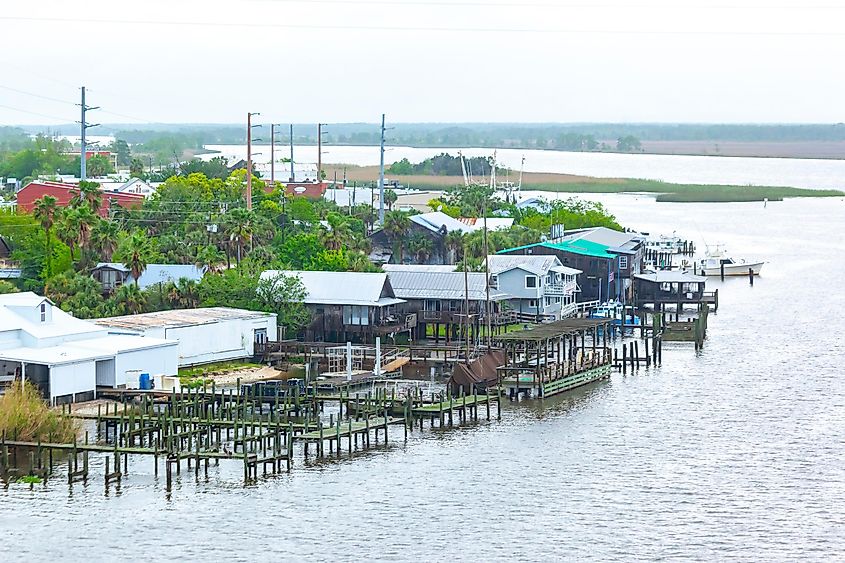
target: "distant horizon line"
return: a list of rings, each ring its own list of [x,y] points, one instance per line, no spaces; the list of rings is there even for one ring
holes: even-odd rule
[[[594,121],[572,122],[541,121],[393,121],[387,121],[392,126],[545,126],[550,127],[561,126],[726,126],[764,127],[813,126],[845,126],[844,122],[763,121],[747,122],[671,121]],[[235,122],[160,122],[131,123],[123,122],[99,123],[99,127],[151,128],[156,126],[211,127],[243,127],[243,123]],[[13,123],[0,125],[0,127],[15,128],[62,127],[78,127],[78,123],[69,122],[65,123],[41,123],[29,124]],[[352,121],[321,122],[326,126],[346,126],[355,125],[379,127],[380,122]],[[277,125],[316,126],[319,122],[292,122],[273,123]],[[257,124],[270,126],[270,122]]]

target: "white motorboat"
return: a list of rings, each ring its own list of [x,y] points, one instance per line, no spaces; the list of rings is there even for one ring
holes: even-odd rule
[[[677,254],[683,253],[687,247],[684,240],[673,232],[671,236],[664,235],[654,236],[650,236],[646,239],[645,243],[646,249],[662,253]]]
[[[732,257],[723,249],[717,246],[712,250],[708,249],[707,256],[699,261],[699,274],[707,276],[720,276],[724,266],[724,276],[745,276],[749,275],[749,268],[755,276],[760,274],[764,262],[760,261],[759,262],[742,259],[736,259]]]

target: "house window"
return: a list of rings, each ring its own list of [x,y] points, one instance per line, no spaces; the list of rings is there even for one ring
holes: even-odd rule
[[[490,288],[493,289],[498,289],[498,277],[495,273],[490,276]]]
[[[528,301],[529,307],[530,308],[537,308],[537,301],[536,299],[532,299]]]
[[[368,306],[343,306],[343,317],[345,325],[361,326],[365,326],[369,325]]]
[[[40,318],[41,322],[46,322],[46,305],[47,304],[43,303],[40,306]]]
[[[628,268],[628,257],[626,256],[619,256],[619,268],[620,270],[624,270]]]
[[[529,275],[525,276],[525,287],[528,288],[536,288],[537,286],[537,277],[533,275]]]

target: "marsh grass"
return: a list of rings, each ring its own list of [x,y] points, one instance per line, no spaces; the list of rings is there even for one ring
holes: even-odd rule
[[[66,443],[73,442],[78,434],[79,426],[77,421],[49,408],[37,389],[33,384],[26,382],[21,386],[19,382],[15,382],[0,398],[0,435],[4,435],[8,439],[14,439],[20,441]]]

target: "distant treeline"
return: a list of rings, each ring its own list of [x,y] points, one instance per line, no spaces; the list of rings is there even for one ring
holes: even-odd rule
[[[467,123],[397,123],[392,125],[387,137],[387,144],[434,147],[506,147],[582,151],[619,150],[639,150],[624,140],[650,141],[711,141],[768,142],[845,141],[845,124],[608,124],[594,123],[570,124]],[[111,134],[132,144],[144,145],[145,151],[162,155],[186,149],[197,149],[206,144],[241,144],[245,142],[245,126],[210,124],[151,124],[147,125],[101,125],[90,133],[100,135]],[[378,124],[356,123],[325,124],[323,141],[328,144],[357,145],[374,145],[380,142],[380,130]],[[317,124],[294,124],[294,143],[313,144],[317,141]],[[78,134],[77,125],[50,126],[49,131],[56,134]],[[45,132],[45,127],[28,126],[20,129],[11,128],[11,134]],[[276,135],[277,143],[286,143],[290,141],[287,127],[281,126]],[[269,143],[269,131],[266,125],[257,131],[258,144]]]
[[[387,170],[389,174],[401,176],[418,175],[459,176],[463,175],[460,158],[446,153],[442,153],[431,158],[426,159],[419,163],[413,164],[406,158],[391,164]],[[487,157],[464,158],[467,174],[473,176],[489,176],[492,166],[492,157]],[[498,166],[496,170],[502,170]]]

